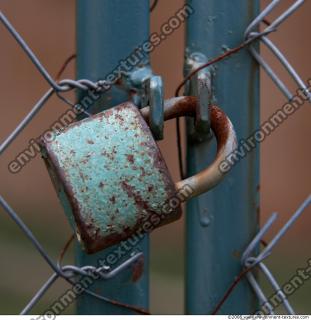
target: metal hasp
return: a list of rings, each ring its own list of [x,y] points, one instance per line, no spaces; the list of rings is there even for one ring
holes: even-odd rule
[[[122,77],[121,80],[120,87],[132,93],[131,100],[140,108],[150,106],[149,121],[149,125],[155,139],[158,140],[163,140],[164,118],[164,90],[162,77],[157,75],[153,74],[152,70],[150,66],[145,66],[137,68],[130,73]]]
[[[186,314],[211,314],[214,309],[241,270],[240,259],[243,252],[258,230],[259,150],[250,153],[235,166],[221,184],[209,192],[187,203],[186,231]],[[194,14],[188,19],[186,29],[186,59],[196,52],[200,52],[210,59],[219,55],[228,48],[232,48],[243,42],[244,33],[248,25],[259,12],[259,1],[190,0],[186,1],[194,10]],[[259,75],[258,66],[246,49],[214,66],[215,74],[213,78],[213,93],[216,101],[228,115],[234,125],[239,139],[249,137],[259,124]],[[220,310],[220,314],[251,314],[256,308],[257,300],[247,281],[243,280],[231,295]],[[191,175],[206,166],[209,160],[213,157],[214,145],[208,141],[194,143],[188,135],[187,152],[187,174]],[[187,126],[187,131],[192,132],[192,121],[188,121]]]
[[[195,124],[192,128],[192,132],[188,131],[188,136],[192,138],[195,141],[202,141],[211,138],[210,125],[210,121],[209,106],[212,101],[212,69],[207,67],[200,70],[191,77],[190,81],[187,82],[186,86],[186,90],[187,95],[193,95],[199,98],[199,103],[197,111],[197,115]],[[202,65],[207,62],[207,58],[203,53],[194,52],[188,57],[186,59],[184,70],[184,74],[187,75]]]
[[[163,82],[161,76],[153,76],[146,80],[145,85],[146,91],[149,98],[148,105],[149,103],[150,108],[149,125],[152,132],[156,140],[163,140],[164,118],[164,109],[163,105],[164,101]]]
[[[118,69],[120,65],[136,48],[149,38],[149,0],[112,0],[77,0],[77,79],[89,79],[95,81],[103,79],[109,74]],[[148,309],[149,301],[148,265],[149,261],[149,241],[147,235],[136,246],[138,250],[143,252],[143,259],[144,263],[105,282],[99,280],[90,288],[94,291],[111,299]],[[77,314],[135,314],[135,312],[128,309],[122,308],[115,304],[111,304],[84,294],[77,299]],[[99,259],[106,259],[111,252],[125,260],[129,258],[132,251],[122,247],[114,246],[97,254],[88,255],[77,246],[76,251],[76,261],[79,266],[92,265],[97,266]],[[101,111],[103,107],[107,109],[129,99],[128,93],[113,86],[113,88],[102,95],[90,110],[94,113]],[[149,65],[149,59],[147,55],[144,61],[139,61],[139,65]]]

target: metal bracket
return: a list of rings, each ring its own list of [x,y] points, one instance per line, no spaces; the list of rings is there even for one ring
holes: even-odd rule
[[[154,75],[150,66],[144,66],[135,69],[135,70],[127,75],[122,80],[122,86],[128,91],[132,92],[132,100],[134,104],[141,108],[149,105],[151,110],[149,122],[150,128],[156,140],[163,140],[164,116],[164,94],[162,76]]]
[[[164,118],[164,101],[163,86],[163,82],[161,76],[157,76],[153,75],[148,79],[144,83],[145,91],[150,106],[149,125],[153,134],[154,138],[157,140],[163,140]]]
[[[212,71],[210,67],[206,67],[196,73],[186,85],[185,91],[187,95],[197,96],[199,101],[198,107],[196,113],[196,120],[195,125],[190,135],[195,141],[201,141],[209,139],[211,137],[210,126],[210,115],[209,106],[212,100]],[[193,52],[186,60],[184,73],[187,75],[194,70],[201,66],[208,61],[206,56],[204,54],[197,52]]]

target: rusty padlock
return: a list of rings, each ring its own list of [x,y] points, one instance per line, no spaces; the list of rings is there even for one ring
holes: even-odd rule
[[[75,123],[66,128],[51,141],[42,143],[42,154],[53,182],[75,234],[87,253],[93,253],[122,241],[138,232],[149,232],[155,228],[178,219],[181,214],[180,206],[182,202],[209,190],[221,180],[224,174],[219,168],[220,163],[236,148],[236,136],[231,122],[221,109],[211,105],[211,127],[217,140],[217,154],[212,164],[198,174],[176,183],[173,182],[165,162],[148,126],[149,106],[140,110],[130,102],[127,102]],[[180,97],[164,101],[164,120],[184,116],[194,117],[198,100],[194,97]]]

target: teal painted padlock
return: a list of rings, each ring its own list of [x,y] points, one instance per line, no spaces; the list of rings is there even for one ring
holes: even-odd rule
[[[108,247],[136,234],[141,234],[178,219],[181,214],[180,207],[181,203],[212,188],[222,179],[224,173],[219,166],[236,147],[236,136],[230,120],[218,107],[210,106],[211,127],[217,140],[217,153],[215,159],[211,165],[196,175],[176,183],[173,182],[165,162],[148,126],[149,106],[140,110],[129,101],[115,107],[74,123],[66,128],[51,141],[42,143],[42,154],[53,182],[71,225],[78,239],[89,254]],[[165,120],[183,116],[190,116],[195,118],[198,100],[194,97],[182,97],[165,100],[164,113]]]

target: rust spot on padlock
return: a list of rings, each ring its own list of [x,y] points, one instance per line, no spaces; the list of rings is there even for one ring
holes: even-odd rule
[[[141,277],[144,271],[144,256],[142,256],[133,264],[132,269],[132,280],[133,282],[137,282]]]
[[[132,164],[134,163],[134,155],[130,154],[128,154],[127,157],[128,162]]]

